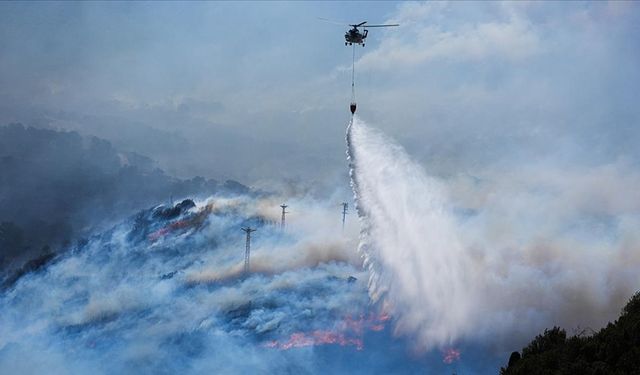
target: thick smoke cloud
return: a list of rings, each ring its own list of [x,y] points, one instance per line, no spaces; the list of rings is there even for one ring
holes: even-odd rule
[[[637,234],[640,223],[634,201],[637,175],[624,174],[624,164],[581,170],[574,169],[561,173],[545,168],[545,172],[533,167],[517,174],[491,175],[492,180],[466,177],[446,180],[430,176],[410,158],[400,146],[355,118],[349,128],[348,137],[353,183],[363,228],[362,251],[372,272],[369,292],[373,298],[385,300],[397,319],[396,332],[415,336],[420,346],[427,348],[449,345],[453,342],[484,342],[498,351],[516,348],[546,327],[560,325],[570,329],[599,328],[617,316],[621,307],[640,285],[638,248],[640,244]]]

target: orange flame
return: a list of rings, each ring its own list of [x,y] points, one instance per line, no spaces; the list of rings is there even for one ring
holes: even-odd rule
[[[265,343],[264,347],[274,348],[282,350],[311,346],[328,345],[353,346],[358,350],[363,350],[364,347],[363,338],[365,330],[374,331],[379,331],[383,330],[385,326],[385,322],[389,320],[390,316],[385,313],[380,315],[370,315],[366,317],[362,314],[356,319],[350,316],[345,317],[335,330],[316,330],[309,333],[301,332],[292,333],[288,339],[283,341],[274,340]]]
[[[446,364],[450,364],[459,360],[461,356],[461,354],[460,350],[453,348],[448,348],[444,350],[443,355],[443,362]]]
[[[332,344],[336,344],[342,346],[355,346],[357,350],[363,350],[363,343],[361,338],[355,337],[348,337],[344,334],[339,332],[320,330],[316,330],[309,334],[302,332],[292,333],[288,340],[282,342],[275,340],[266,343],[265,347],[276,348],[282,350],[288,350],[294,348]]]
[[[213,209],[213,204],[209,204],[201,209],[195,214],[190,217],[183,219],[175,221],[167,225],[148,235],[148,239],[150,242],[154,242],[168,234],[179,229],[200,228],[203,224]]]

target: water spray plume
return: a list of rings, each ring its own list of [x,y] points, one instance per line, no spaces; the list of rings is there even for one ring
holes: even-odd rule
[[[466,260],[462,245],[457,241],[452,220],[447,213],[444,191],[438,182],[428,176],[413,162],[400,147],[366,125],[354,116],[348,127],[347,140],[350,171],[357,210],[361,223],[361,240],[359,248],[365,260],[365,265],[370,271],[369,290],[373,301],[383,298],[389,302],[394,316],[398,318],[396,330],[401,333],[417,333],[420,345],[427,348],[438,345],[448,345],[469,329],[468,318],[472,311],[473,294],[468,270],[470,266]]]
[[[545,231],[545,220],[556,219],[559,228],[576,226],[551,215],[537,219],[538,208],[519,199],[514,202],[512,192],[506,191],[490,202],[476,207],[472,214],[460,213],[449,196],[456,182],[431,177],[395,143],[353,116],[346,133],[351,182],[361,229],[359,249],[369,273],[369,296],[375,301],[380,300],[394,319],[395,333],[410,336],[420,349],[445,349],[462,342],[493,346],[497,351],[522,345],[534,335],[551,326],[575,327],[579,326],[600,327],[616,317],[619,310],[640,284],[637,268],[640,258],[628,256],[629,250],[638,248],[637,236],[629,231],[634,225],[612,227],[610,238],[595,240],[579,231]],[[537,204],[552,205],[542,197],[535,195]],[[570,207],[580,218],[584,207]],[[563,211],[567,210],[567,202],[563,202]],[[521,207],[515,213],[512,207]]]

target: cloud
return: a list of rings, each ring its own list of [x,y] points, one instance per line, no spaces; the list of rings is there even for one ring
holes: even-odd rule
[[[476,63],[484,61],[518,61],[539,53],[543,46],[538,32],[525,17],[513,12],[502,21],[499,15],[493,19],[458,23],[448,23],[438,17],[456,5],[445,5],[428,2],[419,4],[412,3],[401,6],[397,13],[389,22],[396,22],[402,25],[398,28],[385,33],[379,46],[372,51],[364,54],[358,61],[358,68],[376,70],[402,69],[426,63],[435,60]],[[504,7],[496,7],[497,13],[505,13]]]

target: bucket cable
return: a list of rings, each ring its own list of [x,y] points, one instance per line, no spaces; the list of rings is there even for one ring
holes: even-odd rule
[[[356,51],[355,44],[354,44],[352,50],[353,48],[352,67],[352,95],[351,102],[354,103],[355,103],[355,49]]]

